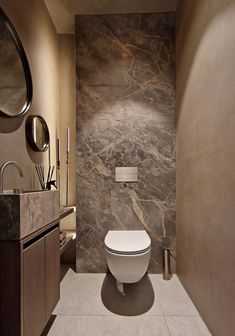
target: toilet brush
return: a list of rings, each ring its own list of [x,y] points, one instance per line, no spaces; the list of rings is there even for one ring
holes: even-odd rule
[[[170,259],[171,253],[169,248],[164,248],[162,252],[162,258],[163,274],[163,279],[166,280],[170,280],[172,276],[172,273],[170,267]]]

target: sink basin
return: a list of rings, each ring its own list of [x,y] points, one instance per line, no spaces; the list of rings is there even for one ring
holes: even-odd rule
[[[59,191],[30,191],[17,194],[11,193],[5,193],[0,196],[0,240],[19,240],[51,223],[59,218]]]

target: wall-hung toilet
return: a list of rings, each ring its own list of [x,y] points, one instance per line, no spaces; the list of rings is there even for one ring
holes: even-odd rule
[[[104,241],[105,245],[105,249],[107,262],[109,269],[113,275],[119,283],[134,283],[139,281],[143,277],[147,270],[150,258],[151,252],[151,241],[149,236],[146,231],[142,230],[128,230],[124,231],[109,231],[106,236]]]

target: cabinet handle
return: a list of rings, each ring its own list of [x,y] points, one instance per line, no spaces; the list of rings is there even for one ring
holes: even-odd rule
[[[38,241],[53,231],[58,228],[58,227],[57,223],[56,225],[46,230],[35,237],[28,241],[23,244],[23,250],[24,250],[31,246]]]

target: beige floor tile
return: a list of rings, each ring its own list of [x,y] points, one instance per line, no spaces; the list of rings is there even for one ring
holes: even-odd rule
[[[53,313],[59,315],[110,315],[115,314],[127,316],[150,315],[162,316],[163,314],[158,297],[154,291],[154,287],[150,279],[147,275],[142,281],[137,284],[128,285],[124,285],[125,295],[124,297],[117,291],[115,279],[109,274],[80,274],[76,273],[70,269],[64,278],[61,284],[61,297],[59,302]]]
[[[161,275],[155,274],[147,275],[140,283],[129,285],[124,285],[125,296],[123,296],[117,291],[115,279],[109,274],[79,274],[70,269],[65,276],[61,284],[61,298],[54,312],[57,316],[48,334],[50,336],[112,336],[122,336],[126,335],[131,336],[210,336],[210,334],[205,326],[192,302],[177,277],[176,275],[169,281],[164,281]]]
[[[62,315],[57,317],[48,334],[48,336],[118,336],[170,336],[165,321],[163,317],[152,317],[148,316],[140,317],[132,317],[110,316],[80,316]]]
[[[155,274],[157,275],[150,275],[150,278],[153,284],[154,289],[158,296],[161,304],[164,315],[169,316],[167,315],[184,316],[199,316],[198,312],[187,293],[180,282],[176,275],[173,276],[171,280],[167,281],[163,280],[162,275]]]
[[[100,293],[105,276],[105,274],[79,274],[70,269],[69,269],[67,273],[61,283],[60,292],[60,300],[55,309],[53,314],[58,315],[62,314],[69,315],[97,315],[95,314],[104,315],[109,314],[109,311],[105,307],[102,302]]]
[[[166,320],[170,333],[171,336],[211,336],[211,334],[208,330],[203,321],[200,317],[184,316],[185,317],[179,316],[168,316],[167,315]]]

